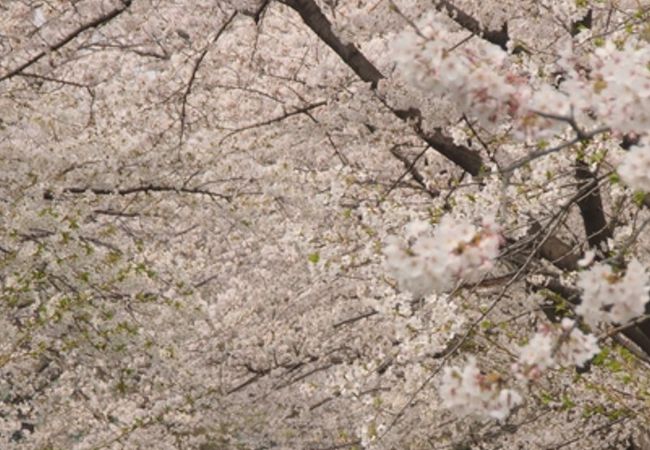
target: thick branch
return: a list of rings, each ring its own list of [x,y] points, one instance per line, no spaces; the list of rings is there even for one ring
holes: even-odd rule
[[[579,183],[579,189],[587,193],[578,199],[577,203],[579,207],[585,230],[587,240],[591,248],[601,248],[613,234],[608,226],[604,210],[597,178],[595,174],[590,171],[588,166],[584,161],[578,160],[576,170],[576,177]],[[575,36],[584,28],[591,28],[593,19],[592,10],[590,9],[583,18],[578,21],[573,23],[571,27],[571,35]],[[577,125],[571,116],[571,125],[576,132],[578,138],[587,138]]]
[[[352,43],[344,44],[335,34],[332,29],[331,24],[327,18],[322,12],[317,4],[312,0],[282,0],[282,2],[297,12],[301,17],[306,25],[325,43],[340,56],[340,57],[363,81],[371,83],[373,89],[377,87],[378,82],[385,77],[378,70]]]
[[[577,202],[582,218],[588,243],[593,248],[600,248],[602,244],[612,237],[611,231],[607,224],[597,178],[589,169],[588,165],[583,161],[578,161],[576,169],[576,177],[580,183],[578,187],[586,193],[577,200]]]
[[[538,251],[539,256],[548,261],[561,270],[570,271],[577,270],[579,261],[581,256],[575,252],[572,247],[556,237],[551,235],[543,242],[541,244]],[[531,228],[531,233],[537,233],[541,230],[541,226],[535,222]]]
[[[298,12],[307,26],[315,33],[363,80],[370,83],[372,89],[376,89],[378,82],[384,77],[366,57],[352,44],[343,44],[333,31],[330,22],[313,0],[282,0],[283,3]],[[483,166],[482,159],[478,153],[466,147],[457,145],[438,128],[433,134],[425,134],[421,127],[421,112],[417,109],[398,110],[391,108],[392,112],[401,119],[413,123],[415,132],[435,150],[474,176],[479,175]],[[577,270],[580,257],[573,249],[554,236],[549,236],[539,245],[538,254],[551,262],[560,269],[570,271]],[[598,194],[590,196],[591,186],[587,185],[578,190],[583,193],[576,201],[580,202],[585,199],[581,206],[584,210],[587,217],[596,217],[593,221],[585,224],[592,242],[601,242],[610,231],[602,223],[602,203]],[[640,335],[629,336],[650,354],[650,346],[646,346],[644,341],[650,336],[650,321],[638,325]],[[467,15],[465,19],[468,25],[473,26]],[[501,33],[507,33],[507,29],[503,29]]]
[[[478,176],[485,166],[480,155],[476,152],[464,146],[458,145],[454,143],[453,139],[443,134],[440,128],[437,128],[433,134],[426,134],[418,129],[418,135],[433,148],[439,153],[457,165],[461,167],[466,171],[473,176]]]
[[[571,29],[570,31],[572,36],[576,36],[583,28],[591,29],[593,20],[593,14],[591,9],[589,9],[583,18],[578,21],[571,24]]]
[[[481,37],[487,41],[500,47],[504,50],[507,50],[507,45],[510,40],[507,23],[506,21],[499,31],[491,30],[484,30],[476,19],[457,7],[450,0],[438,0],[434,2],[437,10],[441,11],[445,10],[449,17],[466,30]]]
[[[370,83],[372,90],[376,89],[379,82],[384,77],[374,65],[351,43],[345,44],[334,33],[330,22],[313,0],[282,0],[283,3],[298,12],[306,25],[326,44],[364,81]],[[482,159],[478,153],[466,147],[455,144],[452,139],[444,135],[440,129],[436,129],[434,133],[430,134],[424,132],[421,127],[421,112],[415,108],[410,108],[406,110],[398,110],[386,105],[399,118],[406,121],[411,120],[414,124],[414,129],[418,136],[430,145],[431,147],[469,173],[474,176],[479,175],[483,166]]]

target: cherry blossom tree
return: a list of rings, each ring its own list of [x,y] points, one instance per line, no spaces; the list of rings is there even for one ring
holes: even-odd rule
[[[7,449],[227,449],[648,448],[650,339],[650,238],[650,135],[650,2],[643,0],[238,0],[79,0],[7,1],[0,3],[0,440]]]

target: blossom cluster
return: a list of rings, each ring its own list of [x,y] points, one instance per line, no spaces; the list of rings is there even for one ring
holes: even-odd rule
[[[592,106],[602,120],[613,129],[622,133],[645,132],[650,126],[650,71],[647,66],[650,62],[650,49],[646,46],[637,47],[633,43],[629,42],[621,48],[609,40],[605,45],[596,49],[591,58],[592,71],[589,77],[589,87],[594,94]]]
[[[475,358],[470,357],[466,366],[462,370],[455,367],[449,367],[445,368],[439,393],[445,407],[467,414],[490,417],[499,420],[505,419],[513,408],[522,403],[522,398],[516,391],[502,388],[503,380],[499,374],[483,374],[477,366]]]
[[[533,278],[552,269],[533,248],[529,223],[555,217],[553,229],[578,247],[577,213],[565,203],[575,194],[575,151],[580,148],[598,180],[610,169],[621,134],[631,129],[647,144],[646,71],[646,0],[587,1],[559,0],[342,1],[338,0],[224,0],[98,1],[0,2],[0,110],[0,204],[0,411],[0,448],[319,448],[354,445],[370,448],[461,448],[558,448],[561,441],[586,429],[576,445],[588,449],[621,448],[605,434],[637,428],[642,420],[626,415],[603,430],[602,423],[623,411],[643,411],[644,367],[627,360],[625,377],[594,367],[587,386],[553,367],[582,363],[597,351],[595,337],[582,333],[570,320],[534,332],[523,318],[537,311],[518,277],[506,277],[506,270]],[[525,386],[552,371],[553,383],[545,383],[549,398],[570,394],[578,406],[593,404],[592,417],[562,408],[518,410],[517,428],[475,427],[469,420],[445,420],[440,395],[454,411],[502,420],[519,405],[536,408]],[[408,217],[430,217],[450,208],[457,219],[410,224],[404,237],[388,244],[389,265],[402,287],[417,293],[465,288],[507,254],[498,277],[452,293],[413,298],[384,280],[380,245]],[[555,148],[571,117],[588,136],[592,126],[608,125],[614,132],[549,155],[504,180],[500,173],[506,162],[532,150]],[[607,215],[617,218],[614,240],[634,232],[648,213],[616,198],[606,183],[597,183]],[[630,187],[648,185],[642,153],[633,148],[618,171]],[[468,150],[483,169],[478,180],[462,174],[453,153]],[[492,35],[465,28],[463,17],[473,19],[480,29],[506,34],[508,53],[485,41]],[[571,37],[569,28],[589,10],[593,17],[592,36]],[[396,77],[389,48],[396,40],[401,66],[423,91]],[[650,239],[639,233],[628,248],[647,264]],[[425,144],[432,144],[404,170],[396,162],[395,144],[409,157]],[[499,224],[472,222],[476,212],[499,211]],[[489,315],[499,327],[477,331],[475,317]],[[549,137],[548,142],[522,145],[521,137]],[[578,42],[562,60],[561,45]],[[517,351],[521,336],[530,334],[530,344]],[[512,246],[499,249],[502,229]],[[402,41],[392,33],[415,29]],[[440,363],[459,367],[437,372]],[[610,39],[614,46],[590,45]]]
[[[497,69],[504,64],[507,53],[495,46],[489,45],[465,46],[454,47],[459,37],[445,30],[445,27],[438,23],[438,16],[434,14],[425,18],[419,34],[405,33],[399,36],[393,45],[395,58],[408,82],[421,89],[435,94],[448,96],[460,111],[469,113],[480,120],[485,126],[500,122],[506,117],[515,115],[522,102],[524,79],[512,73],[502,73]]]
[[[633,146],[625,156],[621,164],[619,165],[617,170],[623,181],[632,189],[650,192],[650,144]]]
[[[575,310],[589,325],[601,322],[625,323],[643,314],[648,298],[650,278],[638,260],[634,259],[629,263],[625,275],[615,272],[608,264],[598,263],[580,274],[577,285],[583,290],[583,301]],[[539,379],[548,369],[572,365],[583,366],[600,352],[597,336],[585,333],[578,329],[576,320],[564,318],[558,326],[543,324],[526,345],[520,347],[518,360],[511,368],[517,378],[532,381]],[[476,366],[476,361],[472,357],[464,369],[446,368],[439,392],[445,406],[451,409],[480,416],[502,420],[510,414],[510,410],[522,402],[516,391],[502,388],[504,381],[502,377],[482,374]]]
[[[533,380],[538,379],[547,369],[554,368],[559,365],[564,366],[576,365],[581,367],[593,357],[599,353],[599,349],[596,336],[584,333],[577,328],[575,320],[564,318],[559,327],[546,324],[542,325],[528,343],[519,349],[519,361],[513,366],[513,370],[518,377]]]
[[[618,133],[644,133],[650,126],[650,49],[631,40],[622,45],[610,41],[604,42],[586,59],[569,44],[563,49],[557,62],[556,73],[563,73],[561,86],[533,83],[530,74],[519,72],[507,63],[507,52],[486,42],[458,45],[458,36],[443,29],[436,14],[423,18],[420,33],[406,32],[399,36],[393,45],[394,57],[407,81],[417,88],[448,98],[459,110],[476,118],[486,127],[511,119],[516,123],[512,136],[522,138],[545,138],[565,130],[570,120],[579,119],[583,127],[590,128],[595,120]]]
[[[504,388],[505,378],[498,374],[485,374],[477,367],[475,358],[471,357],[464,368],[446,368],[440,385],[439,394],[445,407],[464,415],[472,415],[503,420],[510,414],[512,409],[521,404],[523,400],[517,391]],[[597,338],[593,335],[584,333],[577,329],[575,321],[565,318],[559,326],[543,325],[527,344],[519,349],[519,361],[511,367],[516,378],[532,381],[539,379],[546,370],[560,366],[576,365],[582,366],[601,351],[597,344]]]
[[[473,279],[493,267],[493,262],[498,257],[501,238],[495,225],[487,222],[480,228],[465,220],[458,220],[445,216],[430,234],[431,227],[425,222],[414,222],[407,227],[408,243],[391,236],[384,251],[389,271],[398,281],[401,288],[409,291],[418,297],[434,292],[442,292],[450,290],[456,282],[462,279]]]
[[[583,291],[581,304],[576,308],[576,312],[582,316],[587,323],[594,324],[601,322],[619,323],[623,324],[637,317],[643,315],[648,298],[649,288],[649,279],[646,270],[637,259],[632,259],[628,265],[624,275],[614,270],[611,266],[604,263],[597,263],[588,270],[580,273],[577,284]]]

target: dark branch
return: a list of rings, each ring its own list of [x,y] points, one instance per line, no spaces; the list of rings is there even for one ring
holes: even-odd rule
[[[576,177],[579,183],[579,189],[586,193],[576,200],[580,211],[588,243],[591,248],[597,248],[601,249],[602,245],[607,243],[607,240],[612,237],[612,233],[607,223],[597,178],[595,174],[590,171],[588,165],[583,161],[578,161],[576,169]]]
[[[577,160],[576,177],[579,183],[579,190],[586,192],[577,201],[580,211],[588,243],[591,248],[605,250],[604,245],[606,245],[608,239],[612,237],[612,231],[608,225],[604,210],[598,181],[596,175],[590,171],[588,166],[583,160]],[[583,18],[576,22],[572,23],[571,30],[571,35],[575,36],[584,28],[592,28],[592,10],[590,9]],[[577,125],[573,117],[571,117],[571,125],[576,133],[578,138],[582,138],[585,143],[589,141],[589,137],[585,135]]]
[[[63,193],[76,194],[83,194],[89,192],[98,195],[116,195],[125,196],[140,193],[163,192],[171,192],[189,194],[199,194],[231,201],[231,196],[226,195],[203,189],[168,186],[152,185],[141,186],[121,189],[108,189],[85,187],[71,187],[63,189]],[[54,200],[56,197],[52,191],[48,190],[43,193],[43,199],[48,200]]]
[[[507,51],[507,45],[510,40],[507,21],[500,30],[496,31],[492,30],[484,30],[476,19],[457,7],[450,0],[436,0],[434,6],[439,11],[446,11],[450,18],[463,28],[472,33],[481,37],[487,41],[496,45]]]
[[[428,187],[425,179],[415,166],[419,159],[425,154],[429,147],[428,146],[412,160],[411,160],[405,155],[401,153],[399,149],[400,145],[396,145],[391,148],[391,153],[400,161],[401,161],[405,168],[405,172],[394,182],[388,190],[385,195],[386,196],[399,184],[406,175],[410,173],[413,178],[430,197],[435,198],[439,196],[440,192],[434,189]]]
[[[536,286],[536,290],[543,289],[547,289],[556,294],[573,305],[577,305],[581,302],[580,291],[574,288],[565,285],[557,278],[550,278],[540,285]],[[648,319],[640,324],[623,328],[620,332],[631,341],[647,355],[650,355],[650,339],[647,327]]]
[[[592,28],[593,16],[592,10],[590,8],[583,18],[576,22],[572,23],[571,28],[571,35],[576,36],[581,30],[585,28],[590,29]]]
[[[212,40],[203,50],[195,62],[191,74],[181,101],[180,127],[179,138],[179,144],[183,143],[186,125],[186,112],[188,99],[190,94],[200,66],[212,45],[215,44],[238,13],[234,12],[228,18],[220,28]]]
[[[130,7],[132,0],[121,0],[122,6],[114,9],[90,22],[83,25],[68,34],[59,41],[49,47],[47,51],[42,51],[37,54],[18,67],[1,76],[0,77],[0,82],[4,81],[17,75],[40,60],[49,53],[60,49],[84,32],[91,29],[97,28],[104,25],[120,15]]]
[[[335,329],[348,324],[354,323],[360,320],[376,315],[378,313],[375,309],[370,311],[366,312],[356,316],[346,319],[343,320],[334,324],[333,327]]]
[[[370,83],[371,89],[376,90],[378,84],[384,77],[374,65],[351,43],[344,44],[333,31],[330,22],[313,0],[281,0],[285,4],[295,10],[301,17],[306,25],[326,44],[364,81]],[[397,110],[384,103],[399,118],[406,121],[413,121],[415,131],[419,137],[429,144],[432,148],[469,173],[474,176],[478,176],[483,166],[482,159],[478,153],[468,148],[454,144],[452,139],[442,134],[441,129],[436,129],[433,134],[428,134],[421,129],[421,112],[415,108],[404,110]]]
[[[579,261],[581,256],[574,251],[572,247],[556,237],[551,235],[541,243],[538,252],[539,256],[548,261],[561,270],[570,271],[577,270]],[[538,234],[541,230],[541,225],[536,222],[531,227],[531,234]]]
[[[483,161],[479,153],[468,148],[454,143],[453,139],[443,134],[441,128],[436,128],[433,134],[426,134],[420,130],[417,130],[420,137],[439,153],[466,171],[473,176],[479,176],[484,168]]]
[[[327,101],[320,101],[295,110],[293,111],[287,112],[279,116],[263,121],[259,122],[239,128],[231,132],[225,136],[220,140],[219,144],[221,144],[229,138],[238,133],[244,131],[252,129],[270,125],[274,123],[280,122],[286,119],[299,114],[305,114],[312,110],[327,104]]]
[[[340,56],[343,61],[364,81],[370,83],[374,90],[377,86],[378,82],[385,77],[375,67],[352,43],[344,44],[335,34],[328,19],[322,12],[317,4],[312,0],[282,0],[282,2],[299,13],[305,24],[325,43]]]

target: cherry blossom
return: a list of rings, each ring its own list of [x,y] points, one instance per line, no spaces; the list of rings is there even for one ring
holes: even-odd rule
[[[648,0],[358,0],[137,0],[0,1],[0,448],[18,449],[413,448],[641,448],[649,432],[643,419],[650,338],[646,308],[650,256],[648,180],[648,6]]]
[[[648,286],[649,280],[646,270],[637,259],[631,259],[624,274],[613,270],[611,266],[604,263],[598,263],[580,274],[576,285],[583,290],[582,302],[575,310],[588,322],[594,324],[602,321],[623,324],[643,314],[650,290]]]
[[[488,222],[484,227],[477,227],[466,221],[458,220],[445,216],[431,233],[427,233],[429,227],[423,222],[413,223],[408,226],[406,234],[410,241],[405,245],[396,238],[391,238],[385,250],[388,268],[398,280],[402,287],[417,296],[426,295],[432,292],[443,292],[452,288],[454,283],[461,279],[471,280],[493,267],[493,261],[498,256],[500,241],[500,237],[494,224]]]
[[[452,367],[445,368],[439,392],[444,405],[464,415],[470,414],[502,420],[508,417],[512,409],[523,403],[522,397],[515,391],[508,389],[501,389],[503,382],[499,374],[483,374],[477,366],[475,358],[470,358],[463,369]]]
[[[518,376],[532,380],[539,378],[546,370],[560,366],[583,366],[600,351],[597,342],[597,338],[592,334],[586,334],[577,328],[575,321],[565,317],[559,326],[545,325],[541,326],[538,332],[532,337],[528,343],[520,348],[518,362],[513,366],[513,370]]]
[[[650,147],[647,145],[636,145],[631,148],[629,152],[625,156],[622,162],[618,167],[617,170],[624,182],[633,189],[645,191],[650,191]]]

